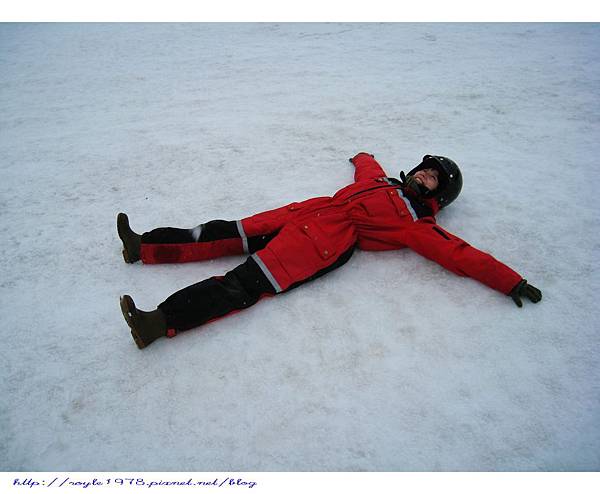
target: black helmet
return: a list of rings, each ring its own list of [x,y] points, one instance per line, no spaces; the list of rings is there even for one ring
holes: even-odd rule
[[[406,176],[411,176],[416,172],[423,169],[432,168],[438,170],[439,175],[438,179],[439,183],[437,188],[432,192],[427,194],[426,197],[436,199],[441,210],[455,200],[461,191],[463,182],[461,171],[454,161],[446,157],[430,155],[425,155],[421,163],[410,171]]]

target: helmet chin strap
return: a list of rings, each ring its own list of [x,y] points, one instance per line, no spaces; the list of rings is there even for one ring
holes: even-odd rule
[[[417,182],[412,175],[406,176],[403,170],[400,174],[400,178],[403,184],[408,187],[420,196],[423,197],[429,197],[430,193],[429,189],[423,185]]]

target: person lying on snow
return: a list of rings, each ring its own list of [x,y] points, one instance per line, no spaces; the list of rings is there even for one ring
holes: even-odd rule
[[[355,183],[344,187],[331,197],[319,197],[297,202],[236,221],[213,220],[190,229],[160,228],[139,235],[131,230],[127,215],[120,213],[117,218],[118,234],[123,243],[123,258],[128,264],[140,260],[146,264],[200,261],[228,255],[250,254],[246,261],[222,276],[211,277],[172,294],[154,310],[148,312],[137,309],[131,297],[125,294],[120,301],[122,312],[137,345],[141,350],[163,335],[169,337],[253,305],[263,297],[284,293],[340,267],[350,259],[355,248],[366,250],[391,250],[407,247],[458,275],[470,277],[512,298],[518,307],[522,307],[522,297],[536,303],[542,299],[542,293],[516,272],[487,253],[480,251],[436,224],[435,214],[455,200],[462,188],[462,175],[456,163],[446,157],[428,155],[406,175],[402,172],[399,180],[388,177],[372,154],[361,152],[349,160],[355,167]]]

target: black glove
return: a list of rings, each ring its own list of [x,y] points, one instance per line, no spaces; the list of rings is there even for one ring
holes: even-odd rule
[[[527,280],[523,279],[517,284],[509,294],[509,295],[520,309],[523,305],[521,297],[526,297],[534,303],[538,303],[542,298],[542,292],[537,288],[527,283]]]

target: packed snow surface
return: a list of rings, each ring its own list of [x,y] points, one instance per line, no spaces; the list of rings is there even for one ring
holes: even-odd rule
[[[0,465],[3,470],[315,471],[600,470],[600,321],[599,314],[600,206],[600,26],[589,24],[249,24],[0,24],[0,206],[2,367],[0,425]],[[130,293],[141,309],[152,309],[174,291],[213,275],[221,275],[244,260],[234,257],[183,265],[125,265],[114,221],[119,210],[128,213],[133,228],[141,232],[161,226],[193,227],[212,219],[233,220],[313,196],[331,195],[354,179],[348,158],[360,151],[372,152],[391,177],[410,169],[427,153],[450,156],[460,164],[465,178],[461,197],[437,217],[440,225],[511,266],[544,292],[543,302],[518,309],[509,298],[467,278],[461,278],[410,251],[357,252],[345,266],[320,279],[227,318],[138,350],[119,310],[119,295]]]

